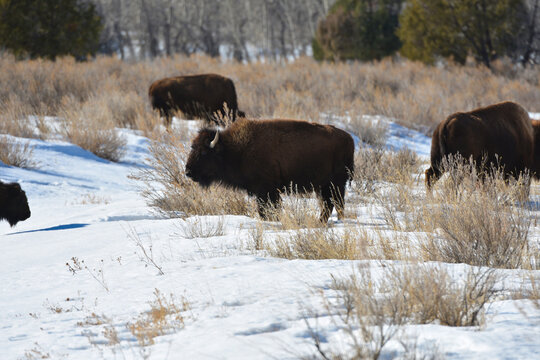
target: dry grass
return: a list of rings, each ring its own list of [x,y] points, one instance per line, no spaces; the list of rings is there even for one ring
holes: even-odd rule
[[[130,332],[134,335],[138,342],[142,347],[154,344],[154,338],[158,336],[164,335],[178,330],[184,328],[186,313],[190,308],[188,301],[183,297],[178,301],[172,293],[168,298],[161,293],[157,288],[154,292],[155,299],[149,303],[150,307],[149,311],[140,314],[135,321],[128,324],[127,326]]]
[[[354,229],[343,229],[343,231],[336,229],[331,229],[324,227],[292,230],[287,232],[283,235],[278,235],[275,239],[265,241],[264,246],[268,253],[272,256],[290,259],[306,259],[310,260],[331,259],[343,259],[347,260],[362,259],[368,258],[367,249],[370,239],[365,231]]]
[[[525,71],[501,65],[499,71],[492,72],[482,67],[471,65],[463,67],[449,64],[435,68],[404,60],[396,61],[386,60],[370,63],[319,63],[309,58],[302,58],[292,63],[280,64],[271,62],[243,64],[232,62],[223,62],[204,56],[161,58],[150,61],[127,63],[112,57],[99,57],[90,62],[81,63],[69,58],[58,59],[54,62],[43,60],[15,61],[12,56],[2,55],[0,59],[0,84],[0,116],[15,119],[26,118],[30,115],[43,115],[58,116],[65,111],[86,112],[83,108],[97,106],[106,109],[115,127],[132,127],[147,131],[156,125],[147,96],[148,86],[156,79],[172,75],[216,72],[232,78],[236,84],[239,100],[239,107],[251,117],[290,117],[324,121],[320,114],[351,115],[352,129],[361,114],[374,114],[392,117],[407,126],[429,130],[449,114],[459,110],[463,111],[505,100],[517,101],[530,111],[540,112],[540,96],[538,89],[540,82],[540,67],[529,68]],[[35,136],[32,131],[25,130],[11,120],[6,131],[14,135]],[[70,97],[74,102],[66,102]]]
[[[221,236],[225,235],[225,224],[223,216],[220,216],[216,219],[212,217],[203,217],[198,216],[192,217],[183,220],[177,225],[180,231],[180,235],[186,239],[205,238]]]
[[[153,345],[156,337],[172,333],[184,328],[186,320],[193,318],[190,312],[191,307],[187,299],[183,295],[179,300],[172,294],[166,296],[157,289],[153,291],[154,299],[148,303],[150,306],[150,310],[139,313],[132,321],[128,322],[125,326],[130,333],[135,337],[142,353],[147,346]],[[84,319],[76,324],[81,327],[90,327],[99,326],[103,329],[101,333],[107,342],[105,344],[108,346],[122,345],[123,340],[119,335],[119,326],[117,320],[102,314],[102,315],[93,312]],[[94,345],[99,347],[103,342],[96,339],[92,332],[88,332],[89,341]]]
[[[169,217],[185,217],[195,215],[223,215],[227,214],[238,215],[251,215],[255,213],[255,205],[253,201],[249,200],[244,192],[232,190],[219,185],[212,185],[208,189],[204,189],[185,175],[184,164],[190,151],[175,134],[167,134],[159,141],[153,141],[150,147],[151,157],[149,161],[150,168],[142,169],[132,177],[143,182],[142,194],[159,213]]]
[[[37,162],[33,160],[33,148],[29,142],[22,143],[15,141],[7,136],[0,136],[0,162],[4,163],[5,165],[18,167],[23,168],[35,168],[38,166]]]
[[[324,349],[319,332],[311,326],[310,321],[306,319],[307,326],[317,352],[317,358],[328,359],[378,359],[383,355],[383,351],[389,341],[400,338],[407,324],[423,324],[434,323],[449,326],[480,326],[483,322],[485,309],[499,291],[496,287],[498,277],[493,269],[468,268],[463,279],[449,272],[448,268],[424,264],[384,265],[381,274],[377,274],[369,268],[359,267],[358,272],[347,278],[333,278],[332,287],[335,291],[335,296],[322,295],[326,312],[335,326],[347,335],[349,348],[338,350],[331,345]],[[401,342],[404,355],[416,355],[416,351],[412,354],[405,342]],[[438,358],[436,351],[430,354],[423,354],[423,358]]]

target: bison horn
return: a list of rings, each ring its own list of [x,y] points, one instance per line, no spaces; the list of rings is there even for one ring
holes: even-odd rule
[[[216,133],[215,137],[210,144],[210,148],[214,148],[218,141],[219,137],[219,131],[216,131]]]

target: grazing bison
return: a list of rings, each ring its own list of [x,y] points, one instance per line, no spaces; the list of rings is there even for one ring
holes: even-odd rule
[[[257,196],[258,209],[261,217],[267,218],[267,205],[279,206],[280,201],[280,192],[294,189],[300,192],[315,191],[322,201],[321,221],[326,223],[335,204],[339,219],[343,219],[345,184],[351,178],[354,167],[354,143],[352,137],[344,131],[332,126],[292,120],[264,120],[258,121],[241,119],[222,132],[209,129],[202,129],[192,143],[192,149],[186,165],[186,175],[203,186],[208,186],[214,182],[220,182],[227,186],[246,190],[248,194]]]
[[[29,218],[31,214],[25,192],[21,188],[19,184],[15,183],[4,183],[0,181],[0,220],[7,220],[11,227],[15,225],[20,221],[23,221]]]
[[[437,126],[432,136],[431,153],[431,167],[426,170],[425,175],[426,187],[429,191],[432,186],[442,175],[442,161],[445,156],[459,154],[466,159],[472,159],[475,163],[479,172],[484,172],[494,165],[502,166],[505,177],[518,177],[520,173],[529,170],[534,177],[540,174],[535,166],[534,150],[535,146],[535,137],[532,123],[526,110],[516,103],[507,101],[468,112],[459,112],[451,115]]]
[[[245,113],[238,110],[237,97],[234,84],[231,79],[215,74],[199,74],[201,75],[180,76],[161,79],[154,82],[150,85],[149,92],[149,97],[153,110],[159,110],[161,116],[165,117],[167,126],[170,126],[173,110],[181,110],[186,116],[196,118],[201,118],[214,123],[221,124],[221,119],[227,115],[234,122],[237,116],[241,117],[245,117]]]

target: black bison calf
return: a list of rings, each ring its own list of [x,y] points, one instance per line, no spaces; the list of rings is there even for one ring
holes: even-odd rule
[[[7,220],[11,227],[15,225],[20,221],[23,221],[29,218],[31,214],[25,192],[21,188],[19,184],[15,183],[4,183],[0,181],[0,220]]]
[[[180,76],[161,79],[154,82],[150,85],[149,92],[149,97],[153,110],[159,110],[161,116],[165,117],[166,125],[169,126],[172,118],[172,114],[174,110],[181,110],[187,117],[200,118],[220,125],[222,117],[228,117],[234,122],[237,116],[241,117],[245,117],[244,112],[238,110],[237,97],[234,84],[231,79],[215,74],[199,74],[201,75]]]
[[[322,201],[321,221],[326,223],[335,204],[339,219],[343,218],[345,188],[347,181],[351,179],[354,166],[354,143],[352,137],[344,131],[332,126],[292,120],[262,120],[258,121],[241,119],[222,132],[209,129],[202,129],[192,143],[192,149],[186,165],[186,175],[203,186],[208,186],[214,182],[220,182],[227,186],[246,190],[248,194],[257,196],[258,209],[261,217],[266,218],[268,205],[278,206],[280,202],[280,192],[292,189],[301,192],[315,191]]]
[[[431,153],[431,167],[426,170],[425,175],[426,187],[429,191],[432,186],[443,174],[442,161],[445,156],[459,154],[465,159],[473,159],[479,172],[487,172],[491,166],[502,166],[505,177],[517,177],[527,169],[534,177],[539,175],[534,154],[535,148],[535,136],[532,123],[526,110],[516,103],[507,101],[468,112],[459,112],[451,115],[437,126],[432,136]],[[536,150],[540,150],[540,145]]]

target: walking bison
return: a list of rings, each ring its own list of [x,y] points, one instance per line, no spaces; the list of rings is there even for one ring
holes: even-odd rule
[[[517,177],[528,169],[535,178],[540,174],[535,158],[534,152],[540,150],[540,145],[535,149],[535,139],[539,131],[533,129],[533,125],[526,110],[516,103],[507,101],[481,108],[468,112],[459,112],[451,115],[437,126],[432,136],[431,153],[431,166],[425,172],[426,187],[428,191],[442,175],[443,171],[442,161],[448,155],[460,155],[465,159],[472,159],[480,173],[485,173],[493,166],[500,166],[506,178]],[[540,129],[536,125],[534,129]]]
[[[245,113],[238,110],[237,96],[234,84],[231,79],[215,74],[201,74],[196,75],[171,77],[158,80],[152,83],[149,88],[149,96],[152,108],[159,111],[161,116],[165,117],[166,125],[169,126],[171,122],[173,111],[178,110],[182,111],[187,117],[200,118],[220,125],[223,118],[228,117],[234,122],[237,116],[241,117],[245,117]]]
[[[223,131],[202,128],[192,143],[192,148],[186,166],[186,175],[203,186],[208,186],[214,182],[219,182],[229,187],[246,190],[248,194],[256,196],[260,217],[268,218],[268,208],[271,204],[276,208],[280,203],[280,192],[292,189],[301,193],[314,191],[322,201],[321,222],[326,223],[335,205],[339,219],[343,219],[345,190],[346,182],[351,179],[354,166],[354,143],[352,137],[344,131],[329,125],[323,125],[295,120],[253,120],[241,119]]]
[[[31,214],[25,192],[21,189],[20,185],[16,183],[4,183],[0,181],[0,220],[7,220],[12,227],[20,221],[23,221],[29,218]]]

